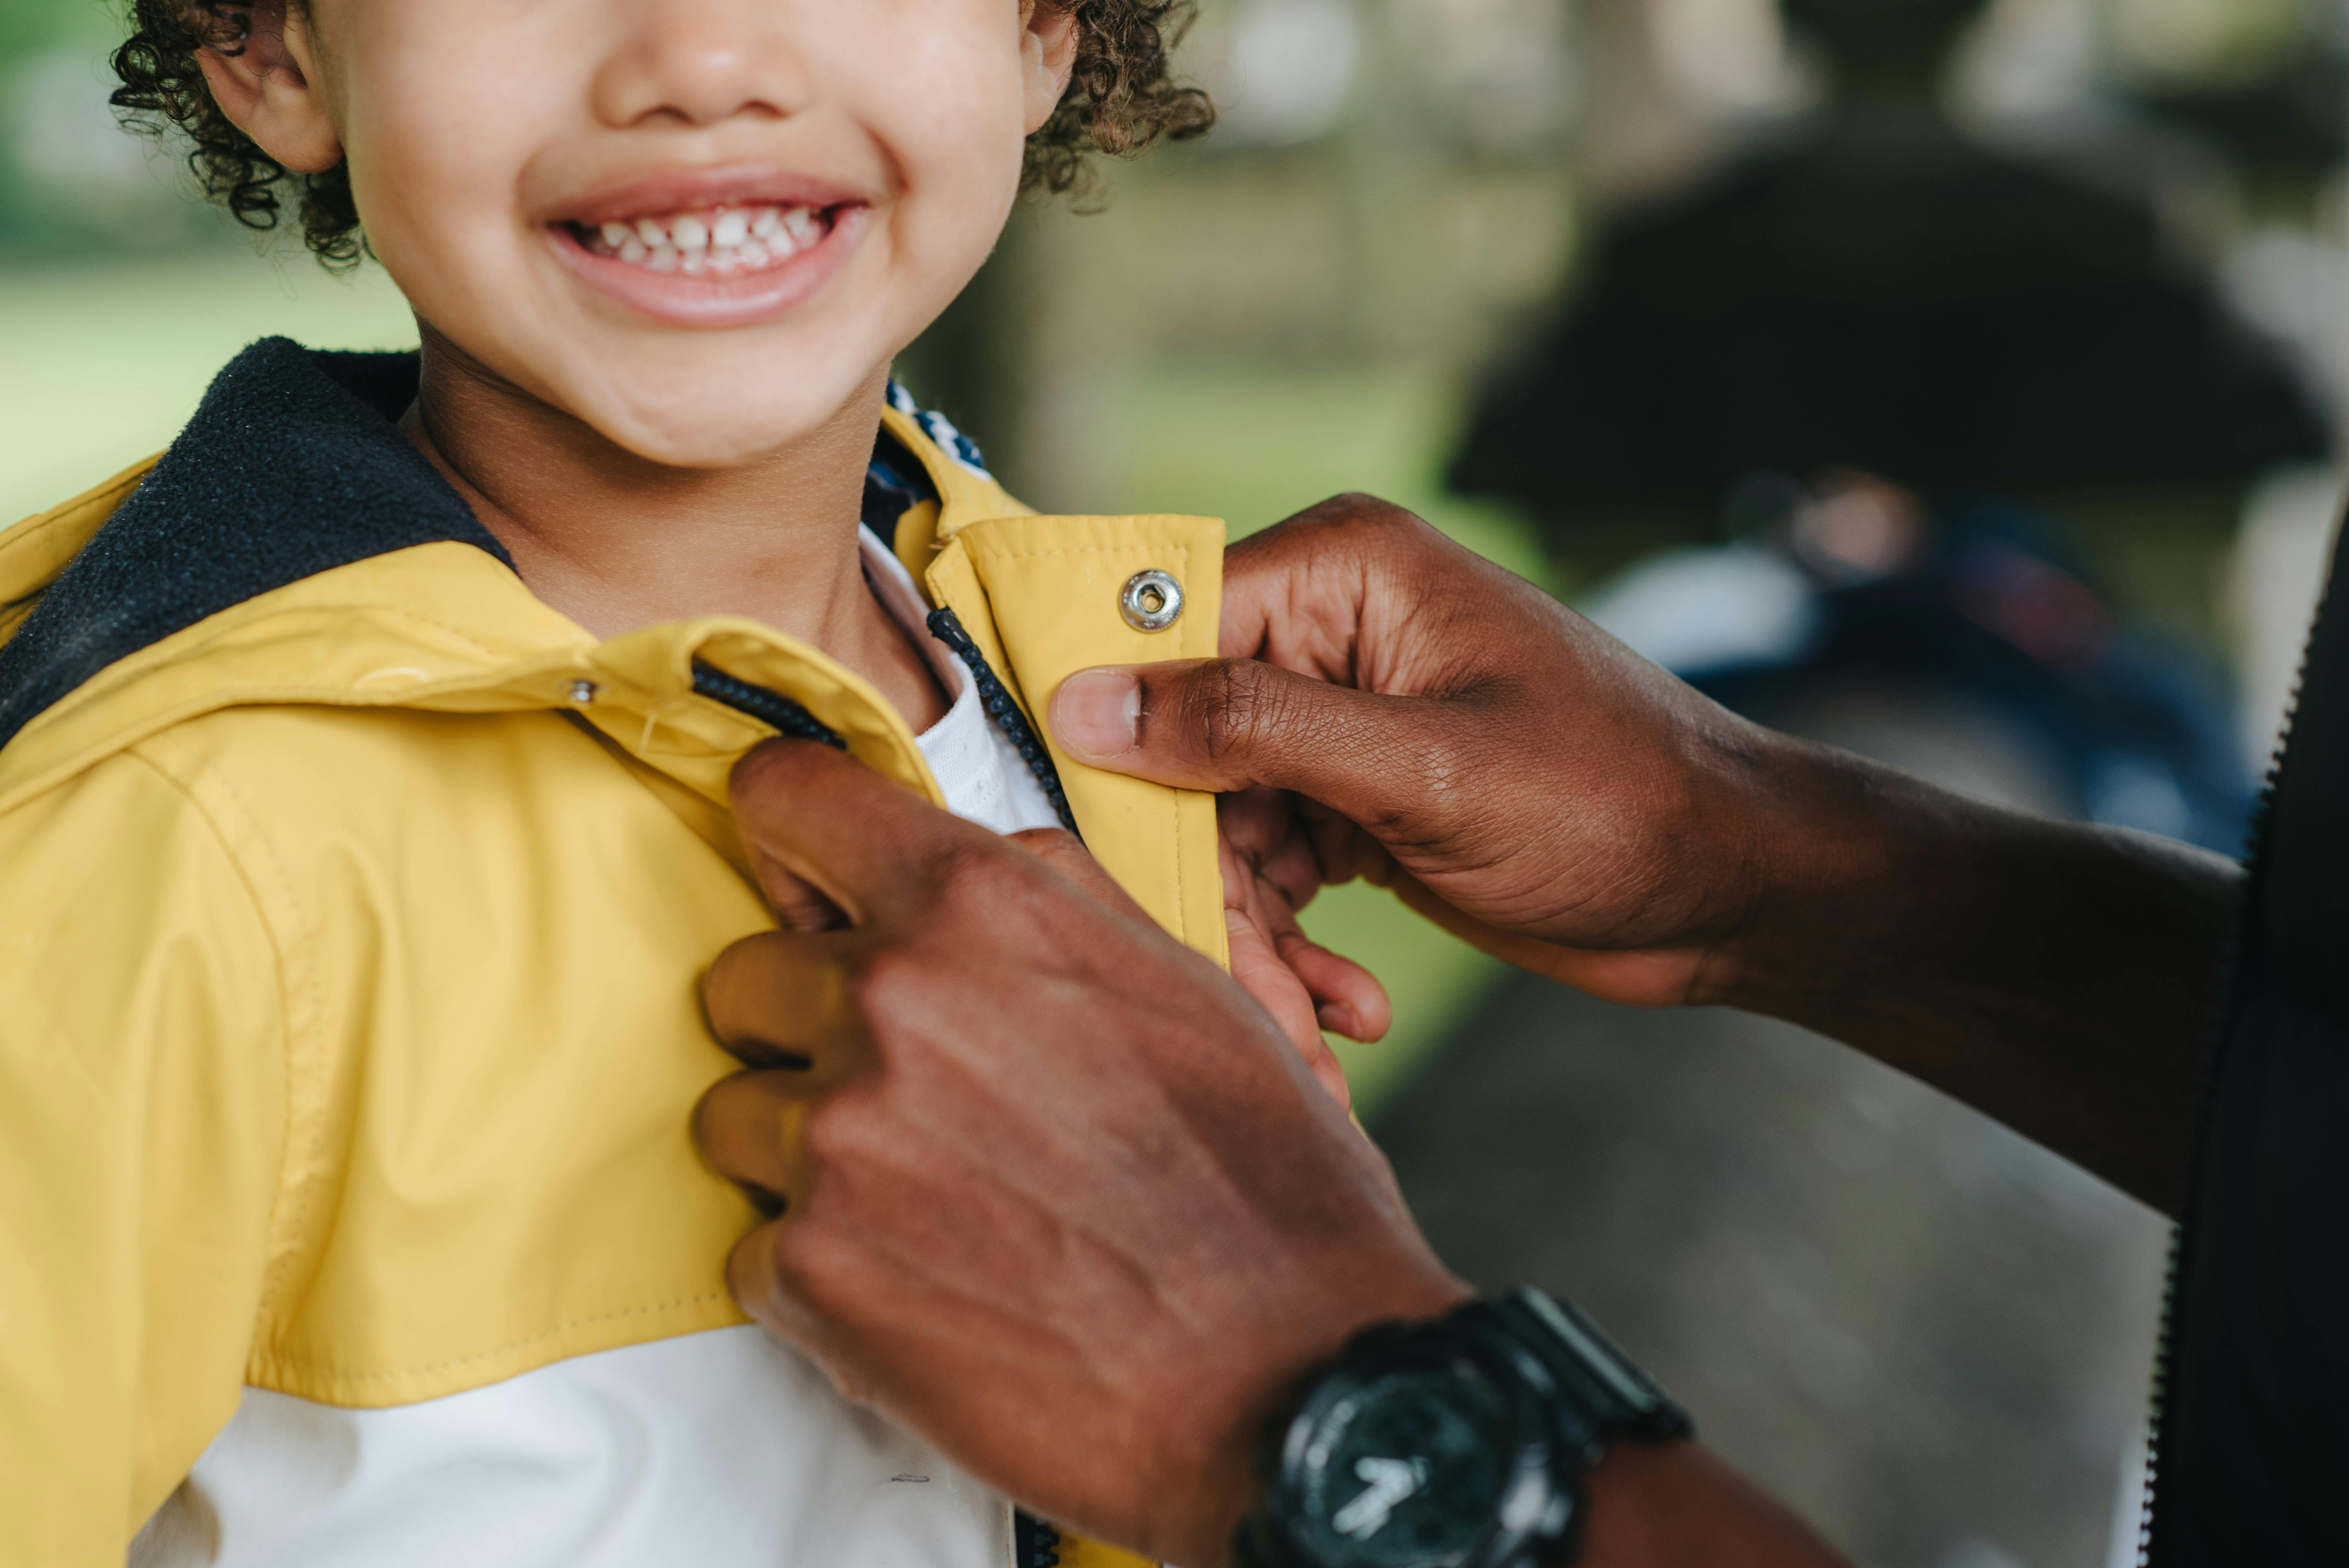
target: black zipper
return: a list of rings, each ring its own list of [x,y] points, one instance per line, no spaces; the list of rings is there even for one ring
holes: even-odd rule
[[[1013,1516],[1013,1547],[1012,1568],[1057,1568],[1061,1536],[1056,1528],[1023,1510],[1015,1509]]]
[[[971,673],[985,711],[1013,744],[1044,793],[1064,828],[1082,840],[1050,754],[951,609],[941,607],[932,612],[926,621],[932,634],[961,658]]]
[[[2170,1240],[2150,1397],[2136,1568],[2150,1568],[2158,1487],[2161,1437],[2176,1398],[2176,1363],[2184,1308],[2178,1295],[2191,1265],[2193,1204],[2207,1156],[2214,1092],[2236,1003],[2235,992],[2256,886],[2248,883],[2232,918],[2216,972],[2197,1078],[2189,1167],[2180,1215]],[[2330,600],[2329,589],[2313,619],[2281,737],[2271,755],[2247,835],[2247,865],[2258,867],[2263,855],[2283,759],[2297,717],[2300,691],[2314,641],[2314,624],[2321,624]]]
[[[2189,1236],[2192,1198],[2199,1187],[2219,1061],[2228,1033],[2236,976],[2250,900],[2248,892],[2233,917],[2215,975],[2197,1080],[2189,1169],[2182,1211],[2168,1244],[2159,1331],[2151,1386],[2136,1558],[2137,1568],[2149,1568],[2161,1438],[2174,1395],[2174,1367],[2182,1307],[2179,1299],[2180,1284],[2190,1259]],[[2263,824],[2272,792],[2272,769],[2255,814],[2255,822]]]

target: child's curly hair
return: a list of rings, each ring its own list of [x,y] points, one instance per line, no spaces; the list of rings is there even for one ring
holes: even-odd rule
[[[195,57],[203,47],[235,53],[248,35],[253,0],[131,0],[132,34],[111,57],[120,85],[109,97],[129,124],[160,134],[166,125],[176,126],[192,143],[187,160],[202,188],[249,229],[270,230],[279,222],[282,185],[296,191],[307,247],[329,266],[355,265],[366,249],[344,164],[314,175],[290,172],[225,118],[214,102]],[[1205,92],[1173,80],[1168,54],[1193,17],[1194,0],[1038,0],[1041,5],[1074,12],[1079,35],[1070,88],[1050,120],[1028,139],[1020,189],[1058,193],[1083,191],[1092,177],[1085,155],[1134,156],[1160,139],[1184,140],[1204,134],[1214,123],[1215,110]]]

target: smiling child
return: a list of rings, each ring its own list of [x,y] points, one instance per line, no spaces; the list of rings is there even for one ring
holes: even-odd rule
[[[688,1133],[696,1101],[732,1065],[709,1037],[696,985],[715,954],[775,922],[840,919],[820,889],[781,913],[762,903],[725,806],[733,762],[777,731],[839,745],[915,792],[999,830],[1072,830],[1154,919],[1237,973],[1328,1076],[1318,1023],[1368,1037],[1386,1022],[1376,982],[1303,939],[1278,889],[1220,867],[1215,801],[1076,767],[1038,733],[1037,707],[1081,666],[1216,654],[1222,525],[1190,517],[1039,517],[1001,490],[968,441],[891,382],[890,363],[976,273],[1022,188],[1066,189],[1088,148],[1121,152],[1206,129],[1206,102],[1168,79],[1165,0],[140,0],[117,101],[178,123],[212,191],[261,227],[289,200],[323,256],[378,255],[417,311],[421,355],[326,355],[268,338],[228,365],[170,451],[0,535],[0,1559],[34,1563],[415,1565],[987,1565],[1115,1559],[1013,1511],[748,1325],[724,1289],[726,1254],[761,1209],[700,1163]]]

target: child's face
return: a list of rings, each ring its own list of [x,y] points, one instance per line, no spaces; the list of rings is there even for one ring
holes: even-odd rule
[[[1075,35],[1069,16],[1020,0],[314,0],[308,18],[256,13],[253,46],[236,62],[205,61],[222,108],[292,168],[345,158],[367,240],[426,323],[484,368],[641,455],[675,465],[718,466],[745,461],[818,429],[962,290],[995,242],[1017,191],[1026,134],[1047,119],[1065,82]]]

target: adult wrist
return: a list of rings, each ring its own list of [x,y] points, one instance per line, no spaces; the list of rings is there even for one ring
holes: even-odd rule
[[[1746,779],[1739,870],[1743,904],[1712,995],[1702,999],[1778,1016],[1801,1016],[1823,995],[1864,989],[1872,975],[1899,968],[1898,949],[1907,938],[1906,905],[1926,889],[1948,889],[1935,864],[1947,860],[1952,825],[1933,801],[1913,799],[1915,780],[1832,748],[1764,730],[1753,752],[1742,759]]]
[[[1353,1336],[1339,1354],[1313,1370],[1263,1429],[1257,1453],[1258,1496],[1232,1537],[1235,1568],[1541,1568],[1571,1559],[1595,1468],[1616,1443],[1671,1443],[1690,1434],[1688,1418],[1577,1308],[1538,1291],[1526,1288],[1470,1301],[1431,1322],[1374,1324]]]
[[[1167,1554],[1167,1561],[1208,1565],[1224,1561],[1240,1522],[1265,1501],[1260,1460],[1264,1430],[1292,1409],[1302,1390],[1357,1335],[1377,1324],[1434,1322],[1474,1298],[1474,1292],[1431,1260],[1425,1267],[1407,1270],[1375,1288],[1363,1289],[1358,1281],[1338,1281],[1341,1302],[1299,1302],[1266,1311],[1263,1320],[1288,1330],[1277,1344],[1261,1347],[1243,1382],[1244,1393],[1225,1407],[1229,1413],[1214,1423],[1185,1468],[1200,1477],[1191,1517],[1171,1533],[1196,1545]]]

